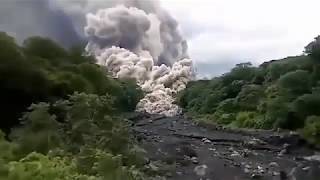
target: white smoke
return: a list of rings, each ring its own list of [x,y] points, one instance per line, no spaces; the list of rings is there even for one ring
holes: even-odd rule
[[[18,0],[0,0],[0,30],[10,32],[17,38],[20,43],[27,37],[32,36],[42,36],[52,38],[66,47],[81,43],[86,39],[88,40],[87,51],[96,56],[98,64],[106,66],[113,76],[119,78],[135,78],[141,87],[146,93],[146,95],[137,106],[137,110],[163,114],[170,116],[179,112],[179,107],[174,104],[174,97],[176,93],[185,88],[186,84],[193,76],[192,62],[188,57],[187,49],[187,44],[180,33],[178,24],[175,19],[171,17],[169,13],[162,8],[158,0],[51,0],[30,0],[26,1]],[[82,37],[84,33],[86,37]]]
[[[174,104],[174,96],[180,91],[186,87],[187,82],[193,78],[193,72],[192,61],[188,58],[187,51],[187,46],[179,32],[176,21],[158,6],[153,6],[158,8],[147,11],[140,8],[121,5],[117,5],[114,7],[98,10],[97,14],[87,13],[87,24],[85,28],[85,33],[89,40],[86,49],[89,53],[95,55],[98,64],[106,66],[108,71],[116,78],[134,78],[147,95],[141,100],[137,106],[137,111],[144,111],[151,113],[163,114],[169,116],[173,116],[179,112],[179,107]]]

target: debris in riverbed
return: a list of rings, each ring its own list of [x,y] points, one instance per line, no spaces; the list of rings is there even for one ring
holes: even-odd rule
[[[320,163],[320,155],[318,154],[315,155],[304,157],[305,160],[312,161],[319,161]]]
[[[198,157],[193,157],[190,159],[193,164],[198,164],[199,162],[197,158]]]
[[[152,123],[143,120],[137,123],[138,125],[133,127],[134,132],[141,136],[141,146],[145,148],[147,152],[147,156],[152,161],[159,161],[166,162],[166,166],[154,164],[158,168],[157,176],[159,171],[164,172],[160,176],[165,176],[169,180],[207,180],[208,178],[212,180],[218,179],[225,180],[229,179],[244,180],[248,180],[251,178],[269,180],[293,180],[292,178],[308,180],[319,180],[320,174],[320,154],[316,154],[310,157],[315,151],[307,146],[296,146],[298,143],[298,138],[293,135],[287,136],[282,135],[278,137],[277,133],[268,131],[256,132],[240,132],[229,130],[215,130],[210,129],[204,130],[183,118],[177,117],[158,119]],[[170,168],[175,170],[168,173],[161,169],[168,169]],[[283,149],[283,156],[277,156]],[[293,168],[293,174],[289,173]],[[170,125],[174,122],[174,126]]]
[[[207,165],[198,165],[200,166],[196,166],[194,169],[194,171],[198,176],[202,177],[206,175],[206,169],[208,168]]]
[[[210,144],[211,142],[209,139],[205,138],[203,138],[202,141],[203,142],[206,144]]]
[[[274,168],[278,168],[279,166],[280,165],[276,162],[272,162],[268,164],[270,165],[269,166]]]

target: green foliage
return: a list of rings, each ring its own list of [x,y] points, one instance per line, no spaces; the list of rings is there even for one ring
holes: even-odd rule
[[[59,134],[58,127],[59,125],[57,121],[55,116],[49,114],[49,104],[44,103],[35,104],[31,105],[29,109],[30,111],[25,114],[22,119],[24,126],[21,128],[17,128],[12,132],[11,137],[19,146],[19,154],[23,156],[29,153],[34,151],[46,154],[49,150],[60,146],[60,142],[63,137]]]
[[[0,130],[0,158],[0,162],[7,162],[16,158],[15,152],[17,148],[16,144],[8,142],[5,138],[5,134]]]
[[[216,111],[213,116],[216,122],[220,124],[229,124],[233,122],[233,120],[234,122],[236,118],[236,114],[234,113],[229,113],[221,111]]]
[[[305,53],[307,54],[313,58],[318,59],[319,61],[320,57],[320,36],[317,36],[314,41],[308,44],[305,48]]]
[[[306,117],[312,115],[320,115],[319,107],[320,101],[320,94],[304,94],[296,99],[293,103],[293,108],[294,112],[299,113],[297,114],[301,117]]]
[[[0,59],[6,61],[12,60],[13,61],[22,58],[22,54],[20,50],[16,44],[14,38],[13,38],[9,36],[4,32],[0,32]]]
[[[6,179],[9,180],[30,180],[28,179],[37,180],[54,180],[58,179],[65,180],[77,180],[75,179],[84,180],[98,180],[98,178],[91,176],[84,175],[77,172],[76,167],[72,160],[67,158],[59,157],[51,157],[36,153],[32,153],[18,161],[13,161],[8,164],[8,169]]]
[[[143,92],[141,90],[137,84],[135,80],[131,80],[129,79],[127,80],[122,80],[120,85],[121,89],[119,92],[119,94],[120,94],[115,103],[118,104],[119,108],[124,111],[134,111],[138,103],[144,96]]]
[[[69,51],[64,49],[50,39],[38,37],[32,37],[26,40],[21,48],[16,44],[13,38],[4,33],[0,33],[0,100],[0,112],[4,120],[0,125],[0,129],[8,131],[13,127],[19,124],[18,120],[22,114],[32,103],[45,102],[52,102],[58,99],[64,99],[75,92],[81,92],[102,95],[108,94],[114,97],[114,106],[119,112],[126,111],[133,111],[137,103],[142,97],[142,92],[138,87],[134,81],[118,81],[108,76],[106,69],[95,64],[95,60],[91,57],[83,55],[83,51],[78,47],[70,49]]]
[[[257,69],[254,67],[251,66],[253,65],[249,62],[245,63],[241,63],[236,65],[230,72],[223,75],[222,78],[222,83],[225,85],[232,83],[234,81],[238,80],[247,81],[251,81],[254,77],[256,73]]]
[[[0,130],[0,180],[4,179],[7,177],[9,166],[8,168],[8,163],[16,159],[16,152],[15,154],[16,149],[16,145],[13,143],[8,142],[5,138],[5,134]]]
[[[6,135],[0,131],[0,180],[54,180],[58,179],[65,180],[138,180],[146,179],[140,170],[145,163],[142,150],[134,145],[134,139],[130,136],[128,128],[129,124],[126,120],[119,117],[119,113],[133,111],[143,95],[141,90],[133,80],[127,80],[121,81],[110,77],[107,73],[106,69],[95,64],[95,58],[84,56],[81,47],[76,47],[69,50],[64,49],[50,39],[38,37],[33,37],[26,40],[21,47],[15,43],[13,38],[4,33],[0,33],[0,112],[2,116],[0,128],[5,131]]]
[[[43,58],[48,59],[62,58],[67,56],[67,52],[61,47],[53,41],[52,40],[40,37],[33,37],[29,38],[23,42],[23,47],[25,52],[30,55],[39,57]]]
[[[32,105],[22,119],[24,126],[20,128],[16,128],[12,133],[10,137],[19,145],[21,151],[20,154],[25,155],[34,151],[45,154],[50,150],[60,147],[72,152],[77,153],[82,146],[88,146],[106,150],[115,153],[126,153],[129,147],[129,136],[127,126],[129,125],[123,120],[111,116],[115,110],[113,107],[113,99],[110,95],[100,96],[93,94],[75,93],[66,100],[60,100],[52,104],[41,103]],[[60,118],[60,123],[56,120]]]
[[[99,180],[103,179],[110,180],[141,180],[145,179],[144,175],[133,166],[124,166],[121,155],[115,156],[100,150],[91,149],[79,155],[75,158],[66,156],[59,156],[45,155],[37,153],[31,153],[17,161],[8,162],[5,167],[0,165],[4,169],[0,169],[0,179],[7,180],[54,180],[58,179],[65,180]]]
[[[231,71],[213,79],[196,81],[189,83],[186,89],[179,94],[177,100],[180,106],[184,108],[188,113],[197,117],[206,117],[204,122],[216,123],[240,127],[271,129],[281,128],[295,130],[305,128],[304,133],[306,138],[313,142],[318,143],[319,137],[315,134],[316,130],[310,126],[318,127],[317,123],[313,120],[306,120],[311,116],[320,116],[320,67],[319,63],[320,57],[318,54],[319,48],[320,37],[317,37],[315,41],[309,44],[306,48],[307,55],[289,57],[279,60],[274,60],[264,63],[258,67],[254,67],[249,63],[245,63],[237,64]]]
[[[295,71],[286,73],[285,75],[281,76],[279,80],[279,84],[280,88],[283,88],[287,93],[298,94],[302,94],[310,92],[312,83],[311,81],[311,77],[309,73],[309,72],[302,70],[297,70]]]
[[[130,166],[124,166],[123,157],[120,155],[115,156],[111,154],[101,150],[85,148],[81,151],[76,160],[77,170],[85,174],[89,174],[97,176],[97,175],[103,177],[103,179],[118,180],[142,180],[144,176],[133,166],[129,167]]]
[[[242,110],[249,110],[247,111],[254,110],[252,111],[257,110],[257,106],[258,106],[260,102],[259,101],[263,98],[264,94],[263,88],[259,85],[254,85],[254,84],[252,85],[247,85],[243,87],[239,93],[236,98],[236,103],[238,107]]]
[[[75,93],[66,100],[59,100],[51,104],[45,103],[33,104],[22,118],[23,126],[15,129],[10,136],[14,143],[10,143],[4,140],[4,135],[0,133],[0,161],[2,164],[0,167],[0,178],[11,179],[43,179],[62,179],[71,180],[86,179],[134,180],[145,179],[143,174],[139,170],[144,164],[143,155],[143,151],[133,144],[128,129],[128,123],[124,120],[112,116],[115,110],[113,106],[114,99],[108,95],[100,96],[95,94]]]
[[[263,126],[261,118],[259,114],[255,112],[239,112],[236,117],[236,120],[232,122],[232,125],[237,127],[248,128],[263,128]]]
[[[302,130],[302,134],[306,139],[312,143],[316,144],[320,144],[320,117],[318,116],[309,116],[306,120],[304,128]]]
[[[275,128],[279,127],[284,128],[288,122],[289,119],[287,118],[289,113],[289,104],[284,98],[280,97],[275,97],[277,98],[267,99],[266,102],[265,109],[266,107],[265,114],[265,120],[266,128]]]
[[[224,124],[228,124],[235,120],[236,114],[233,112],[236,112],[237,108],[234,97],[229,99],[226,99],[220,103],[216,109],[215,113],[213,115],[217,123]]]
[[[115,110],[112,108],[113,104],[113,98],[107,95],[103,96],[99,96],[91,94],[88,95],[83,93],[75,93],[74,95],[70,96],[69,100],[63,102],[59,102],[53,106],[59,107],[64,106],[62,108],[65,112],[65,122],[67,126],[66,133],[68,142],[65,143],[69,144],[73,151],[84,145],[88,145],[99,148],[103,149],[107,149],[114,153],[119,153],[127,150],[129,142],[129,137],[127,129],[127,126],[124,121],[119,119],[115,117],[110,117],[110,114]]]

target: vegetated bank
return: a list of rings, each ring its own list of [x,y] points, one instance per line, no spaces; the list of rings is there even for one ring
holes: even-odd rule
[[[209,80],[200,80],[189,83],[187,88],[179,94],[177,101],[188,113],[207,123],[216,123],[226,125],[233,127],[265,129],[276,129],[280,128],[284,129],[297,130],[309,141],[316,144],[320,144],[320,38],[316,38],[316,40],[310,43],[305,49],[304,55],[286,58],[263,63],[259,67],[255,67],[250,63],[242,63],[238,64],[229,72]]]
[[[0,112],[1,116],[0,131],[0,179],[11,180],[42,179],[50,180],[61,179],[71,180],[78,179],[84,180],[105,179],[119,180],[144,179],[145,174],[141,172],[144,161],[141,149],[134,144],[134,140],[128,130],[129,122],[122,118],[121,114],[133,111],[143,94],[134,81],[130,80],[120,81],[109,77],[104,68],[96,65],[92,57],[82,56],[83,52],[81,47],[72,48],[67,51],[49,39],[37,37],[32,37],[26,40],[21,46],[16,44],[14,39],[5,33],[0,33]]]

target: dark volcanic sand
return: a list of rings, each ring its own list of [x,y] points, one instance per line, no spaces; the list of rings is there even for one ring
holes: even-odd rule
[[[133,130],[139,140],[140,144],[146,151],[147,158],[152,162],[158,162],[151,166],[160,171],[163,166],[167,168],[163,174],[170,180],[243,180],[253,179],[272,180],[320,180],[320,162],[316,161],[305,160],[305,156],[310,156],[314,154],[314,150],[310,149],[298,136],[287,133],[279,133],[268,131],[242,131],[228,130],[205,126],[199,126],[187,119],[179,116],[170,118],[158,116],[140,116],[134,125]],[[196,169],[205,169],[205,175],[200,175],[201,171]]]

